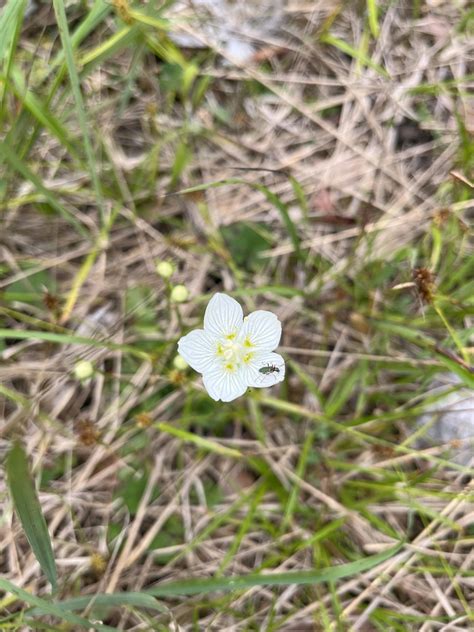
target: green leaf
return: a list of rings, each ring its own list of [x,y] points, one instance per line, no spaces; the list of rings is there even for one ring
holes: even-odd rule
[[[232,256],[233,260],[237,266],[250,272],[255,272],[260,271],[265,263],[265,261],[260,255],[271,247],[272,243],[272,237],[269,233],[266,225],[250,222],[237,222],[232,224],[220,227],[220,231]]]
[[[379,554],[360,559],[354,562],[317,570],[297,571],[264,574],[258,573],[225,577],[192,579],[162,584],[146,591],[150,594],[161,597],[166,596],[206,594],[218,591],[225,591],[240,590],[263,585],[269,586],[314,584],[331,582],[366,571],[380,564],[395,555],[402,547],[403,543],[399,544]]]
[[[7,456],[6,469],[9,486],[14,506],[31,547],[43,571],[51,584],[54,592],[57,587],[57,572],[50,537],[37,495],[33,479],[29,471],[27,457],[23,447],[16,441]]]
[[[123,480],[114,493],[114,498],[120,498],[123,502],[132,517],[136,515],[142,498],[147,486],[148,478],[145,472],[140,472],[138,476],[128,468],[120,472],[120,476]]]
[[[195,80],[199,73],[199,67],[194,63],[181,64],[177,63],[164,63],[159,78],[160,86],[162,86],[164,91],[172,95],[179,94],[183,99],[187,98]]]
[[[133,328],[143,329],[153,325],[156,332],[156,297],[152,289],[146,285],[135,285],[126,289],[125,300],[125,312]]]
[[[18,300],[41,306],[43,303],[44,288],[53,294],[55,293],[57,288],[55,279],[51,274],[44,270],[40,270],[24,278],[20,279],[8,285],[4,291],[0,291],[0,296],[7,304],[13,301]],[[33,267],[28,264],[20,265],[20,267],[28,271]]]

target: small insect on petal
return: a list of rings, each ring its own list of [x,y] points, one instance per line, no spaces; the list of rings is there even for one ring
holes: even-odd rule
[[[284,380],[285,376],[285,362],[282,356],[276,353],[263,352],[262,354],[257,354],[256,358],[252,361],[247,374],[247,379],[249,386],[260,388],[271,387]]]
[[[280,369],[276,366],[272,365],[267,365],[269,366],[260,367],[259,372],[265,375],[275,373],[279,373]]]

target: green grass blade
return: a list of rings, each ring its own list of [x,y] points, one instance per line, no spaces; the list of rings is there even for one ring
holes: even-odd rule
[[[94,607],[101,608],[115,608],[123,606],[128,606],[136,608],[145,608],[163,613],[169,613],[168,607],[158,601],[152,596],[143,592],[119,592],[121,593],[101,594],[96,594],[87,596],[68,599],[60,602],[56,602],[55,606],[62,611],[68,612],[81,611],[87,609],[93,611]],[[27,613],[31,616],[35,616],[46,613],[40,606],[35,608]]]
[[[60,322],[66,322],[69,318],[73,310],[80,293],[81,288],[86,281],[93,266],[102,248],[101,244],[107,241],[108,237],[108,228],[104,225],[101,230],[97,243],[91,250],[85,258],[78,271],[75,277],[68,295],[61,315]]]
[[[282,202],[282,200],[265,186],[257,183],[250,185],[261,192],[262,192],[270,203],[278,210],[280,214],[294,248],[297,257],[302,259],[302,255],[300,247],[300,239],[296,227],[291,218],[288,211],[288,206]]]
[[[467,466],[461,465],[455,462],[435,456],[423,450],[416,450],[408,448],[398,443],[391,442],[379,436],[371,434],[367,432],[362,432],[351,426],[338,422],[319,413],[314,413],[299,405],[269,397],[261,397],[260,402],[273,408],[279,410],[305,418],[309,418],[318,423],[324,422],[329,427],[339,433],[350,435],[368,444],[377,444],[386,446],[398,453],[409,454],[416,454],[418,457],[441,466],[451,468],[472,476],[472,469]]]
[[[374,38],[377,38],[380,32],[378,18],[378,11],[377,0],[367,0],[367,7],[369,26],[372,34]]]
[[[241,522],[239,529],[217,570],[217,575],[223,575],[224,571],[232,561],[239,550],[246,534],[251,530],[260,505],[264,496],[267,491],[267,487],[264,482],[250,499],[247,512],[244,518]]]
[[[4,59],[10,56],[9,49],[16,37],[26,4],[26,0],[9,0],[4,7],[0,17],[0,62],[3,62]]]
[[[79,46],[79,45],[107,16],[111,10],[111,6],[107,4],[106,0],[97,0],[84,20],[77,28],[71,38],[74,50]],[[61,47],[54,60],[49,63],[46,79],[50,76],[60,63],[61,65],[57,72],[46,99],[43,107],[48,108],[57,93],[66,73],[66,67],[64,63],[64,51]],[[37,139],[39,132],[39,126],[36,124],[31,135],[27,140],[19,154],[21,156],[26,156],[33,146]]]
[[[141,24],[152,27],[157,30],[167,32],[170,28],[171,24],[169,20],[161,18],[157,18],[146,14],[142,12],[131,10],[129,14],[131,19]]]
[[[462,366],[454,360],[436,351],[434,355],[438,358],[439,362],[445,366],[448,370],[456,374],[468,388],[474,389],[474,373],[468,369]]]
[[[105,221],[105,211],[103,203],[103,199],[97,166],[89,134],[89,130],[91,126],[88,121],[83,98],[81,90],[79,76],[75,65],[73,49],[64,4],[64,0],[53,0],[53,4],[56,16],[59,31],[64,51],[66,64],[68,71],[73,95],[84,144],[90,175],[94,188],[98,206],[101,212],[103,225]]]
[[[184,441],[192,443],[198,447],[210,452],[224,456],[228,456],[232,458],[242,458],[242,453],[235,449],[229,448],[218,443],[218,442],[208,439],[187,431],[175,427],[170,424],[163,422],[157,422],[154,426],[158,429]]]
[[[239,178],[228,178],[224,180],[213,181],[189,187],[185,189],[181,189],[173,193],[167,195],[175,195],[191,193],[202,191],[204,191],[210,188],[217,188],[221,186],[232,184],[244,184],[251,185],[251,184]]]
[[[17,586],[4,578],[0,578],[0,589],[8,593],[13,594],[24,602],[36,607],[46,614],[59,618],[59,619],[75,625],[75,630],[91,629],[103,632],[118,632],[117,628],[112,627],[99,623],[90,621],[82,617],[61,609],[58,605],[36,596]]]
[[[96,0],[96,1],[85,18],[76,29],[71,36],[71,44],[74,51],[80,44],[97,26],[103,22],[112,9],[112,5],[105,0]],[[64,61],[64,50],[61,49],[49,66],[49,72]]]
[[[339,380],[330,394],[326,402],[324,409],[325,414],[329,417],[334,417],[342,408],[347,402],[355,388],[356,384],[361,380],[362,368],[360,367],[351,367],[344,378]]]
[[[57,575],[55,561],[48,529],[45,521],[32,477],[29,471],[27,457],[23,447],[16,441],[8,454],[6,462],[6,470],[8,483],[14,506],[30,545],[41,567],[52,587],[54,592],[57,588]]]
[[[4,142],[0,140],[0,159],[4,159],[10,166],[26,180],[32,183],[36,190],[42,194],[51,207],[55,210],[70,223],[74,226],[79,233],[85,238],[89,238],[89,234],[83,225],[76,219],[72,213],[59,203],[54,194],[45,187],[38,176],[30,170],[28,166],[21,160],[18,157],[12,149]]]
[[[302,211],[305,220],[308,221],[309,217],[309,207],[307,198],[303,188],[297,179],[289,174],[288,178],[291,185],[297,201]]]
[[[321,42],[335,47],[344,53],[350,56],[356,60],[362,65],[369,67],[376,71],[377,73],[386,78],[390,78],[390,76],[386,70],[361,51],[356,49],[346,42],[328,33],[321,37]]]
[[[296,476],[299,478],[295,481],[286,505],[281,528],[281,532],[284,533],[286,528],[291,522],[292,517],[295,511],[300,491],[300,485],[298,479],[304,480],[304,474],[310,453],[316,434],[314,430],[313,430],[308,433],[304,443],[296,469]]]
[[[79,62],[85,72],[90,73],[93,66],[102,63],[116,52],[121,50],[127,46],[131,46],[135,41],[140,32],[138,26],[126,26],[115,33],[104,42],[102,42],[91,50],[79,57]]]
[[[76,148],[67,131],[61,123],[30,89],[29,91],[24,83],[23,78],[17,70],[13,69],[10,81],[9,86],[17,98],[21,101],[23,105],[36,119],[41,125],[60,141],[61,144],[68,150],[70,154],[77,158],[78,157]],[[7,85],[7,78],[0,76],[0,81],[4,81]]]
[[[17,330],[7,329],[0,329],[0,339],[16,339],[37,340],[62,344],[78,344],[127,352],[143,360],[150,359],[148,354],[129,345],[110,342],[111,341],[90,338],[68,334],[58,333],[47,331]]]
[[[296,254],[299,258],[303,258],[300,246],[300,239],[296,228],[289,215],[287,205],[282,202],[282,200],[267,187],[258,183],[251,182],[238,178],[230,178],[223,180],[210,182],[180,190],[173,194],[184,194],[207,190],[209,188],[215,188],[230,184],[236,184],[249,186],[254,189],[260,191],[275,208],[279,211],[292,243]]]
[[[0,47],[4,47],[9,40],[11,42],[4,52],[6,60],[5,65],[5,74],[8,79],[14,62],[14,55],[16,50],[18,39],[23,21],[26,4],[26,0],[19,0],[10,4],[15,4],[14,13],[9,24],[2,30],[3,20],[0,24]],[[2,121],[4,117],[7,92],[7,82],[5,82],[1,100],[0,115]],[[0,61],[3,61],[3,52],[0,56]],[[4,13],[7,13],[8,7]],[[7,24],[7,19],[4,23]]]
[[[294,571],[264,574],[260,573],[205,579],[195,579],[172,582],[160,585],[147,591],[148,593],[158,597],[184,595],[206,594],[218,591],[240,590],[263,585],[267,586],[317,584],[331,582],[369,570],[395,555],[402,548],[403,542],[384,552],[352,562],[324,569],[303,571]]]

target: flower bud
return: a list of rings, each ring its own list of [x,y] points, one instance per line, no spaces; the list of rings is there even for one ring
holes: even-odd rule
[[[173,365],[177,370],[182,371],[186,370],[189,366],[185,359],[180,355],[176,355],[173,361]]]
[[[75,364],[73,372],[76,378],[81,381],[89,379],[93,375],[95,370],[92,362],[85,360],[80,361]]]
[[[183,285],[176,285],[172,290],[170,296],[171,301],[176,303],[180,303],[186,301],[189,295],[187,288]]]
[[[168,279],[173,275],[174,269],[173,265],[168,261],[159,261],[156,265],[156,271],[160,277],[161,276],[164,279]]]

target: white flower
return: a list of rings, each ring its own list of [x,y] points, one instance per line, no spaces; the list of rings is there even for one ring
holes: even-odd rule
[[[248,387],[268,387],[282,381],[285,375],[284,359],[272,351],[278,346],[281,335],[281,324],[276,315],[268,311],[258,310],[243,318],[242,308],[236,300],[222,293],[216,293],[208,304],[204,317],[204,329],[194,330],[179,340],[178,351],[191,367],[203,375],[203,383],[209,394],[214,400],[231,401],[244,394]]]

